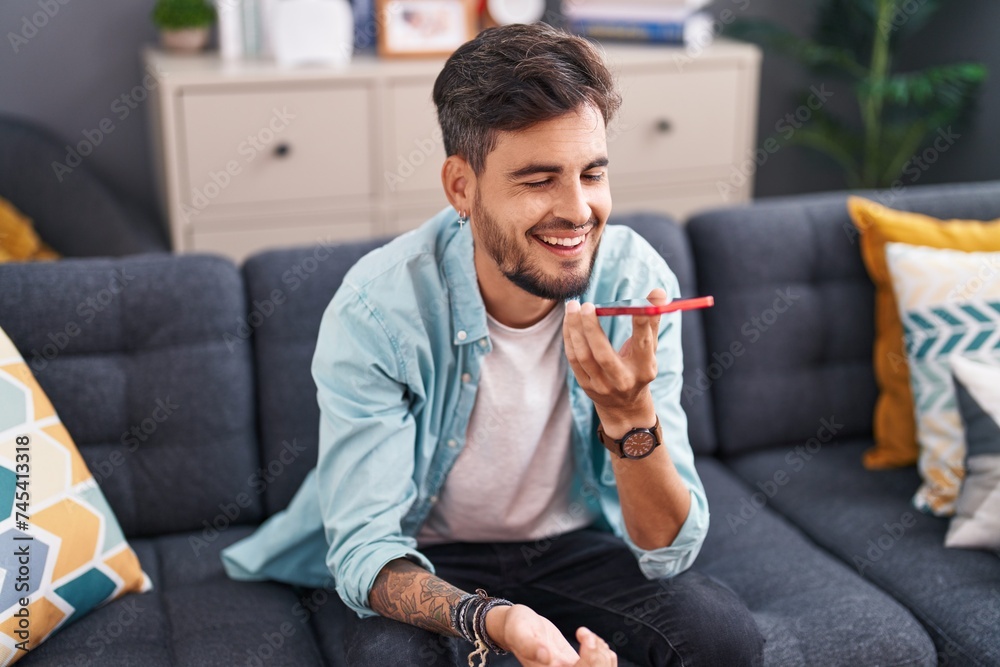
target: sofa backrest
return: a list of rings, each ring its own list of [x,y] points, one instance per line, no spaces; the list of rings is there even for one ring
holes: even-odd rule
[[[253,350],[256,372],[258,419],[262,467],[266,472],[265,510],[268,515],[285,508],[309,471],[316,463],[318,452],[319,411],[311,367],[322,316],[348,269],[360,258],[389,240],[383,238],[344,244],[327,244],[321,241],[309,246],[263,252],[247,259],[243,267],[252,329],[241,343],[246,350]]]
[[[318,241],[313,246],[263,252],[248,259],[243,268],[252,328],[246,344],[254,349],[262,468],[268,471],[265,508],[268,515],[285,508],[309,470],[315,465],[318,449],[319,410],[310,368],[322,315],[350,267],[364,255],[389,240],[383,239],[331,246]],[[657,214],[614,219],[615,224],[628,223],[643,235],[666,259],[677,275],[684,295],[695,295],[693,266],[686,236],[677,224]],[[715,445],[709,395],[704,395],[685,402],[692,445],[697,453],[710,453]],[[699,312],[684,313],[683,337],[684,353],[691,370],[685,370],[685,377],[701,366],[705,348]]]
[[[263,506],[250,481],[259,467],[253,418],[253,376],[249,348],[227,346],[226,335],[236,331],[238,321],[246,317],[241,279],[234,264],[217,257],[152,254],[119,259],[89,259],[30,264],[0,264],[0,325],[19,349],[77,445],[129,537],[259,522]]]
[[[701,292],[716,297],[716,306],[704,312],[708,358],[699,386],[711,390],[720,451],[729,455],[771,446],[797,444],[833,432],[836,437],[870,437],[876,389],[872,368],[874,293],[860,256],[857,234],[847,214],[845,192],[757,201],[751,205],[704,212],[687,222]],[[1000,182],[978,184],[912,187],[901,192],[858,192],[893,208],[920,212],[940,218],[994,219],[1000,216]]]

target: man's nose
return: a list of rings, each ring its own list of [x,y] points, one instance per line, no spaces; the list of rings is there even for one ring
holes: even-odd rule
[[[592,210],[581,184],[578,182],[574,185],[561,189],[553,210],[554,216],[571,222],[578,227],[585,226],[590,220],[592,216]]]

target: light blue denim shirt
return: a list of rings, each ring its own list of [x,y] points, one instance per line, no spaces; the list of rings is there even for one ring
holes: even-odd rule
[[[459,226],[457,212],[449,207],[420,227],[363,257],[349,270],[323,316],[312,366],[321,414],[318,461],[286,509],[272,516],[250,536],[222,551],[227,574],[236,579],[281,581],[311,587],[331,587],[331,575],[344,602],[362,617],[374,615],[368,603],[369,590],[384,564],[406,556],[434,572],[434,565],[418,550],[415,538],[464,444],[484,356],[491,352],[486,312],[476,278],[470,225]],[[609,454],[597,439],[595,406],[568,370],[576,489],[599,518],[597,526],[623,538],[636,557],[641,570],[649,579],[674,576],[690,567],[699,552],[709,525],[709,511],[688,439],[686,416],[681,407],[682,359],[680,313],[661,316],[657,355],[659,376],[650,384],[668,452],[691,495],[690,513],[672,545],[645,551],[631,542],[624,525]],[[646,296],[654,287],[663,287],[671,299],[679,296],[677,279],[662,258],[644,239],[627,227],[610,225],[605,229],[585,301],[598,303]],[[602,318],[600,322],[616,350],[631,336],[631,317]]]

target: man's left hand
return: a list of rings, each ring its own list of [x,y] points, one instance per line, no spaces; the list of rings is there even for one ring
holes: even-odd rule
[[[563,333],[566,356],[580,386],[592,400],[606,431],[613,437],[617,426],[639,421],[651,421],[655,419],[655,409],[648,386],[657,376],[656,353],[660,315],[632,316],[633,334],[616,353],[601,327],[593,304],[570,301],[566,305]],[[666,292],[658,287],[649,293],[648,300],[655,304],[662,304],[668,301]]]

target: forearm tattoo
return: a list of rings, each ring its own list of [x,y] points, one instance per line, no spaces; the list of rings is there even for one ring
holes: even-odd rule
[[[451,619],[452,606],[457,604],[465,592],[449,584],[415,563],[404,559],[397,559],[386,564],[376,578],[369,595],[370,607],[380,615],[444,635],[459,636],[452,626]]]

